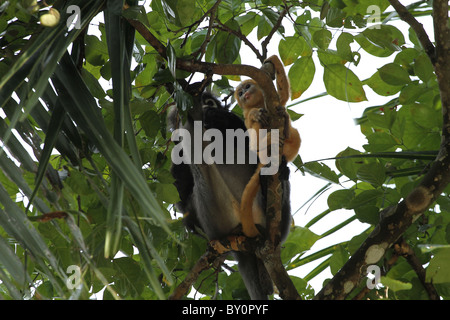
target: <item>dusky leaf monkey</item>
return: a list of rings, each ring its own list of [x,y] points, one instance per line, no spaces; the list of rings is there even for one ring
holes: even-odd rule
[[[184,220],[186,227],[192,231],[205,235],[210,240],[219,240],[231,235],[241,235],[240,202],[244,189],[257,169],[257,164],[249,161],[247,156],[244,163],[221,164],[191,163],[173,164],[171,169],[181,201],[175,207],[184,214]],[[184,129],[194,135],[194,121],[201,121],[204,129],[216,129],[225,134],[227,129],[242,129],[245,133],[246,127],[242,119],[228,110],[222,103],[208,92],[194,97],[194,109],[189,112],[185,121],[177,121],[177,111],[176,107],[169,112],[168,119],[169,127]],[[253,252],[232,252],[238,263],[238,268],[251,299],[267,299],[273,292],[273,284],[263,262]],[[282,220],[280,226],[283,242],[287,236],[291,224],[289,170],[285,162],[280,165],[280,181],[282,185]],[[254,221],[264,227],[266,223],[266,199],[265,188],[260,188],[257,192],[252,205],[255,216]],[[244,146],[234,143],[234,156],[237,157],[238,153],[250,154],[248,137]],[[203,142],[202,151],[212,142]],[[187,143],[183,139],[175,145]],[[226,156],[226,146],[224,145],[223,155]],[[261,184],[267,183],[262,177]]]
[[[245,80],[237,86],[235,93],[235,97],[239,105],[243,110],[246,128],[255,130],[256,134],[256,140],[263,139],[259,134],[259,130],[267,126],[268,120],[267,118],[268,114],[265,108],[264,94],[260,86],[253,80]],[[280,59],[274,55],[267,59],[264,63],[272,63],[275,70],[277,89],[280,104],[277,108],[277,112],[286,118],[285,127],[285,137],[282,155],[289,161],[293,161],[297,155],[301,144],[301,140],[298,130],[292,127],[290,117],[286,111],[285,106],[289,98],[290,87],[289,82]],[[254,214],[252,210],[252,204],[259,188],[260,170],[264,164],[260,163],[255,173],[252,177],[244,191],[240,208],[240,212],[243,230],[244,234],[249,237],[254,237],[258,235],[260,231],[256,228],[257,223],[254,219]],[[251,141],[252,146],[260,145],[260,141]]]

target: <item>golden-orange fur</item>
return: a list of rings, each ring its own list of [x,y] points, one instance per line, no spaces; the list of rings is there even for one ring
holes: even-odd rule
[[[246,128],[255,130],[257,134],[257,139],[259,139],[259,131],[263,126],[261,122],[263,118],[262,114],[264,111],[264,98],[262,90],[254,80],[245,80],[237,86],[235,93],[235,97],[239,105],[243,110]],[[301,139],[298,131],[291,126],[291,121],[285,109],[285,106],[289,98],[289,82],[281,62],[277,56],[272,56],[265,61],[265,63],[269,62],[273,64],[276,74],[277,92],[279,96],[281,110],[287,118],[286,126],[288,126],[285,131],[286,132],[283,149],[283,153],[287,161],[293,161],[297,155],[301,144]],[[250,180],[242,194],[240,208],[240,215],[243,232],[247,237],[256,237],[260,233],[255,226],[252,207],[259,187],[259,175],[262,165],[260,162],[255,173]]]

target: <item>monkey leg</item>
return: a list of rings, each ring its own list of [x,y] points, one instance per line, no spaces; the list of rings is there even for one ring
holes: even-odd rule
[[[283,153],[285,156],[288,162],[292,162],[296,157],[298,154],[301,143],[301,139],[298,130],[292,127],[289,122],[289,138],[285,139],[283,149]]]

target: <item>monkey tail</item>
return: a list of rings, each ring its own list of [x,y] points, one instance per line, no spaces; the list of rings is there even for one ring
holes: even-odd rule
[[[267,300],[269,295],[273,294],[273,284],[269,274],[262,260],[258,259],[254,253],[242,252],[235,252],[234,254],[238,263],[238,268],[248,292],[252,300]]]
[[[244,190],[241,198],[240,211],[240,216],[243,232],[247,237],[256,237],[259,233],[259,232],[255,225],[253,215],[253,204],[257,194],[260,184],[260,179],[259,175],[263,164],[259,163],[257,168],[255,172],[247,184]]]

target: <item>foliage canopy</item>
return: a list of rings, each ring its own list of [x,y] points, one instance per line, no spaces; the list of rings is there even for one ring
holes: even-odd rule
[[[185,231],[180,217],[171,213],[173,204],[179,200],[170,171],[170,135],[166,130],[165,120],[167,107],[175,101],[182,112],[191,106],[189,95],[183,95],[180,85],[167,86],[179,79],[192,80],[193,71],[176,67],[179,60],[193,60],[219,64],[239,64],[244,54],[254,54],[256,67],[267,57],[268,46],[275,48],[289,72],[292,102],[289,112],[294,121],[302,116],[292,110],[308,92],[317,70],[323,70],[323,94],[311,97],[320,109],[320,96],[329,95],[345,104],[367,101],[368,90],[389,101],[384,104],[366,108],[357,122],[368,141],[363,150],[345,149],[335,157],[335,170],[322,161],[303,163],[299,156],[293,164],[302,172],[325,180],[327,184],[316,196],[332,185],[338,188],[327,199],[329,209],[318,214],[304,226],[295,226],[283,247],[282,260],[287,270],[293,271],[308,263],[322,259],[320,264],[303,278],[290,276],[302,299],[312,299],[316,294],[308,282],[329,267],[333,275],[338,273],[384,217],[400,205],[423,180],[443,146],[442,117],[444,90],[429,48],[413,26],[405,34],[397,26],[399,16],[387,0],[326,1],[238,0],[181,0],[125,1],[83,0],[57,1],[10,0],[0,4],[0,105],[3,112],[0,122],[1,149],[0,158],[0,297],[7,299],[90,299],[104,289],[103,299],[166,299],[205,251],[206,241]],[[411,299],[450,298],[450,191],[445,185],[421,213],[374,263],[382,270],[381,285],[367,291],[365,278],[347,294],[346,298]],[[201,273],[193,287],[206,298],[229,299],[248,298],[238,272],[222,272],[212,268]],[[331,235],[355,219],[368,224],[368,229],[350,240],[316,252],[310,250],[315,242]],[[355,212],[351,218],[319,236],[309,228],[336,209]],[[213,76],[212,91],[229,98],[238,75]],[[362,55],[380,57],[378,71],[366,79],[360,79],[354,67],[366,63]],[[433,8],[426,0],[409,4],[407,11],[413,19],[430,16]],[[132,21],[137,22],[152,33],[136,32]],[[77,278],[71,266],[76,266],[82,282],[73,285]]]

